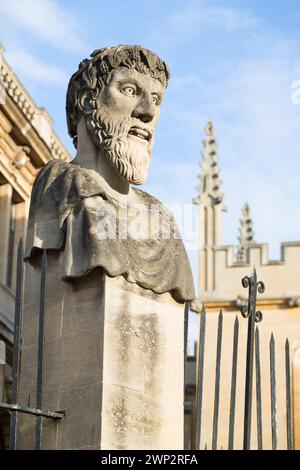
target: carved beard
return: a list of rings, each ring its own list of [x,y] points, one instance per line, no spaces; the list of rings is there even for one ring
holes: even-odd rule
[[[145,144],[139,142],[134,138],[128,137],[128,132],[131,127],[141,125],[140,121],[136,119],[131,119],[126,116],[122,116],[117,118],[112,118],[111,113],[102,108],[98,108],[87,119],[87,127],[96,146],[100,147],[106,157],[118,173],[119,175],[130,183],[138,185],[144,183],[147,177],[149,162],[151,155],[151,150],[149,143]]]

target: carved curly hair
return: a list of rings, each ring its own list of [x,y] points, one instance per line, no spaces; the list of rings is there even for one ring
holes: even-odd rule
[[[103,85],[109,83],[112,74],[114,70],[120,67],[126,67],[148,75],[159,80],[166,88],[170,77],[169,70],[165,62],[159,58],[156,54],[149,50],[137,45],[120,45],[116,47],[109,47],[96,50],[91,54],[90,59],[84,59],[79,65],[78,69],[71,77],[68,85],[66,101],[66,112],[68,132],[73,141],[75,148],[77,145],[77,125],[82,107],[82,100],[88,100],[91,113],[95,105],[95,101]],[[85,102],[84,108],[86,111],[87,107]]]

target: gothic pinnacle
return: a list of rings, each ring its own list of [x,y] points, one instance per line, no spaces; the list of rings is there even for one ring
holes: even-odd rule
[[[222,202],[223,198],[223,194],[220,189],[221,185],[221,181],[219,177],[219,172],[217,151],[217,147],[215,137],[215,132],[213,123],[209,120],[205,128],[205,137],[203,140],[203,149],[202,153],[203,159],[200,165],[201,169],[201,174],[197,175],[200,181],[200,185],[196,188],[198,193],[196,198],[192,201],[198,205],[205,196],[205,195],[210,197],[214,205]]]
[[[242,209],[242,218],[240,219],[240,223],[238,240],[239,242],[237,254],[237,263],[247,263],[247,249],[250,244],[255,243],[254,236],[253,226],[253,222],[251,218],[249,205],[246,203]]]

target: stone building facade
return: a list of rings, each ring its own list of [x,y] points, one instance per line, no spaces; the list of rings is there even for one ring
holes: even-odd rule
[[[245,275],[250,276],[252,269],[256,268],[258,279],[263,281],[266,287],[265,292],[257,297],[257,309],[263,312],[263,320],[259,325],[261,345],[263,426],[264,448],[271,448],[271,434],[270,427],[271,419],[270,392],[269,339],[273,332],[276,344],[276,382],[278,393],[277,405],[278,419],[278,448],[286,448],[285,434],[286,428],[284,350],[286,338],[290,341],[292,351],[299,344],[300,334],[300,242],[281,243],[281,259],[274,261],[269,259],[267,244],[255,243],[253,225],[248,204],[243,206],[237,246],[222,246],[221,241],[221,215],[225,209],[221,187],[220,174],[214,126],[209,121],[206,127],[199,185],[194,203],[198,205],[200,238],[199,247],[199,273],[198,290],[200,294],[192,306],[199,314],[204,303],[207,314],[207,327],[206,331],[202,428],[201,446],[211,448],[215,377],[216,351],[217,323],[220,309],[223,313],[223,335],[220,385],[221,403],[219,415],[218,447],[226,449],[228,444],[228,433],[231,375],[231,361],[233,345],[233,326],[237,314],[240,321],[237,378],[237,406],[235,422],[235,448],[242,448],[244,391],[247,332],[247,322],[240,314],[240,306],[245,303],[248,292],[242,285],[241,280]],[[253,408],[253,427],[252,446],[257,446],[255,402]],[[196,382],[196,364],[193,377],[190,371],[190,386]]]
[[[45,109],[37,106],[5,59],[3,47],[0,47],[0,334],[1,348],[6,350],[6,365],[0,365],[0,401],[9,401],[11,390],[11,374],[14,310],[15,296],[16,257],[17,247],[20,238],[25,236],[27,219],[32,185],[35,177],[40,168],[52,159],[60,159],[69,161],[71,157],[52,128],[53,121]],[[0,410],[0,448],[7,448],[9,435],[9,414],[4,410]]]

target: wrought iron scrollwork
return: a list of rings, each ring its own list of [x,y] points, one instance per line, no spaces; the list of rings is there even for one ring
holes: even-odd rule
[[[258,323],[262,321],[263,317],[263,315],[261,311],[257,311],[255,314],[255,322]]]
[[[248,318],[249,314],[248,307],[247,305],[242,305],[240,308],[241,313],[244,318]]]
[[[245,276],[242,280],[242,284],[244,288],[248,288],[251,282],[251,278],[247,276]]]
[[[261,281],[260,280],[257,284],[257,289],[260,294],[264,293],[265,289],[265,286],[263,282]]]
[[[242,305],[240,308],[241,313],[244,318],[249,318],[253,314],[255,322],[258,323],[262,321],[263,315],[261,311],[256,311],[258,312],[253,313],[253,310],[255,310],[256,300],[256,294],[257,292],[261,294],[265,292],[265,284],[261,281],[257,281],[256,272],[255,268],[251,276],[252,277],[246,276],[242,279],[242,284],[244,288],[249,288],[248,305]],[[250,308],[254,305],[254,309]]]

